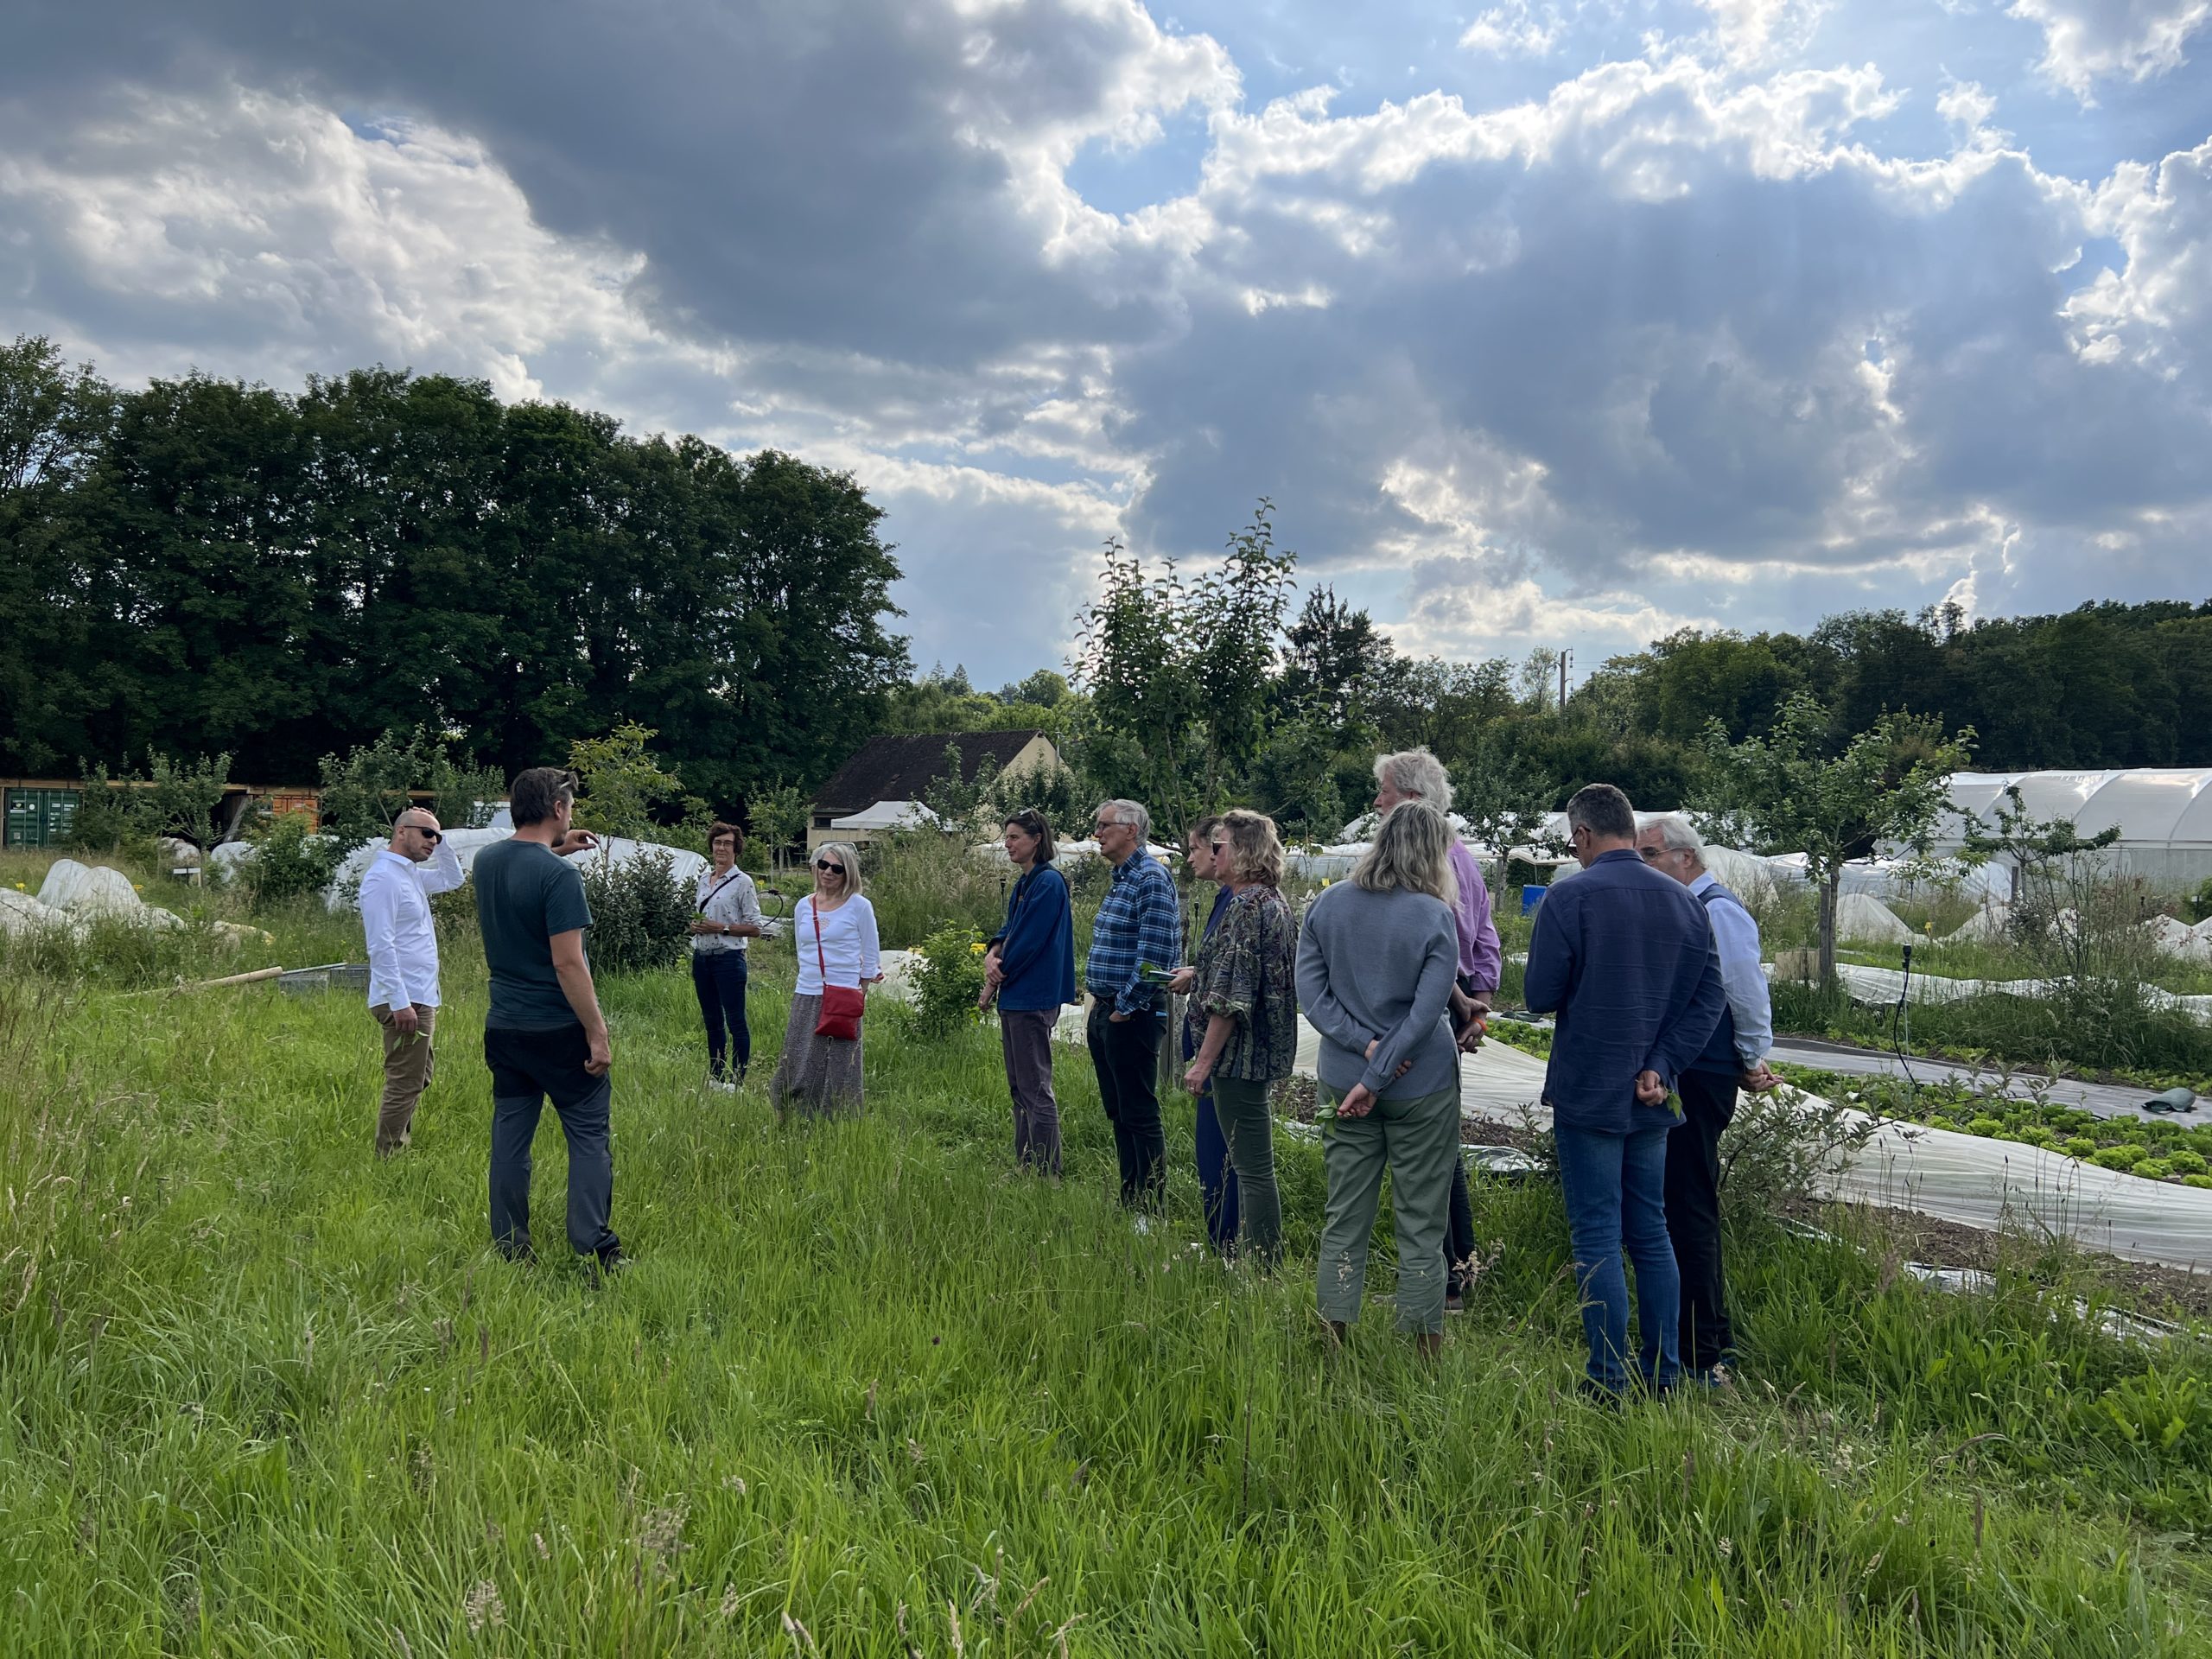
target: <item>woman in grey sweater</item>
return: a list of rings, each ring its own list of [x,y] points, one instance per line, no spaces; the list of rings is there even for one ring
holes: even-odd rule
[[[1453,836],[1442,815],[1425,802],[1409,799],[1389,811],[1350,879],[1326,888],[1310,906],[1298,950],[1298,1001],[1321,1039],[1317,1071],[1325,1098],[1336,1105],[1324,1141],[1329,1197],[1319,1249],[1319,1310],[1339,1336],[1358,1317],[1369,1245],[1386,1166],[1391,1171],[1398,1260],[1397,1323],[1432,1354],[1440,1346],[1446,1287],[1443,1255],[1452,1162],[1459,1154],[1459,1052],[1446,1015],[1459,959],[1452,908],[1457,888],[1448,860]]]

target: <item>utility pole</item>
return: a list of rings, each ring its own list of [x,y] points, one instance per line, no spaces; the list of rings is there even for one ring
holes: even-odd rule
[[[1570,646],[1562,650],[1559,657],[1560,689],[1559,693],[1559,709],[1563,717],[1567,700],[1568,678],[1573,653]]]

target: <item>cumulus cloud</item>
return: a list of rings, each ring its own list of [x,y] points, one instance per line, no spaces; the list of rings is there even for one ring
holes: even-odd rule
[[[261,0],[214,0],[155,25],[41,11],[0,73],[0,286],[16,315],[129,374],[200,364],[281,381],[375,359],[486,375],[509,395],[565,395],[745,448],[769,443],[855,472],[890,510],[917,652],[1001,678],[1059,655],[1098,540],[1119,529],[1142,551],[1205,558],[1269,494],[1284,540],[1414,645],[1461,652],[1577,632],[1610,649],[1691,622],[1803,626],[1822,606],[1932,601],[1955,587],[1985,608],[2188,587],[2212,499],[2204,361],[2211,143],[2077,178],[2037,162],[2025,91],[1832,46],[1846,14],[1796,0],[1719,0],[1638,8],[1497,0],[1459,39],[1511,93],[1363,96],[1325,84],[1261,100],[1217,40],[1167,28],[1135,0],[849,0],[804,8],[707,8],[683,0],[543,16],[513,3],[279,13]],[[2134,4],[2115,33],[2065,0],[2017,0],[2073,62],[2127,79],[2189,6]],[[1196,134],[1195,179],[1125,214],[1100,211],[1068,181],[1084,152],[1143,157]],[[1678,30],[1570,59],[1613,16]],[[1988,45],[2020,31],[1986,12],[1955,21]]]
[[[2117,77],[2139,81],[2175,69],[2184,61],[2184,46],[2212,17],[2212,0],[2013,0],[2010,15],[2037,24],[2045,38],[2043,73],[2075,94],[2085,104],[2094,102],[2093,89],[2101,79]]]

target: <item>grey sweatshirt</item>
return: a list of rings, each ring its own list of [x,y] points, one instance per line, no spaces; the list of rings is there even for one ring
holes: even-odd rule
[[[1414,1098],[1458,1088],[1458,1051],[1446,1014],[1458,964],[1458,937],[1452,912],[1437,898],[1407,891],[1370,892],[1344,880],[1324,890],[1309,906],[1300,942],[1296,975],[1298,1002],[1322,1039],[1317,1065],[1320,1084],[1339,1097],[1361,1082],[1379,1097]],[[1392,1077],[1399,1065],[1410,1058],[1414,1065],[1403,1077]],[[1363,1052],[1370,1040],[1379,1040],[1371,1060]]]

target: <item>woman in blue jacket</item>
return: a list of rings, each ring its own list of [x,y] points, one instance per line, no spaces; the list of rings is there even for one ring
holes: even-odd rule
[[[1004,821],[1003,846],[1020,875],[1010,896],[1006,924],[990,944],[985,960],[986,985],[978,1006],[998,1005],[1006,1068],[1013,1105],[1016,1159],[1023,1167],[1057,1177],[1061,1173],[1061,1137],[1056,1098],[1052,1091],[1051,1038],[1063,1006],[1077,1001],[1071,894],[1065,880],[1053,866],[1054,842],[1047,821],[1033,809],[1023,809]]]

